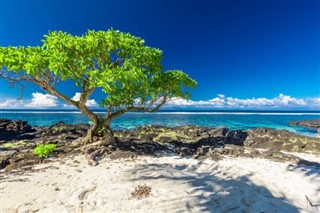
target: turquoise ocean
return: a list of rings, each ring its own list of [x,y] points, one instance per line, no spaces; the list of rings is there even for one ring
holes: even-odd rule
[[[268,128],[283,129],[300,134],[312,136],[316,136],[317,134],[316,130],[300,127],[291,126],[287,123],[290,121],[320,119],[320,111],[309,112],[285,111],[161,111],[154,113],[141,113],[131,112],[123,115],[114,120],[111,125],[115,129],[132,129],[146,125],[158,125],[171,126],[192,125],[212,127],[218,127],[225,126],[231,129],[247,129],[263,127]],[[63,121],[70,124],[83,123],[89,123],[88,119],[80,113],[76,111],[46,110],[0,110],[0,118],[6,118],[14,120],[26,120],[31,125],[43,126],[50,125],[60,121]],[[98,111],[95,113],[103,113],[102,111]]]

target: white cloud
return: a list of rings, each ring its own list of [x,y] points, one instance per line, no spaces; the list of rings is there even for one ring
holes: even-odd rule
[[[93,99],[89,99],[86,103],[87,106],[90,107],[97,107],[98,105],[98,103]]]
[[[23,102],[22,100],[12,99],[5,99],[7,100],[2,101],[4,102],[0,101],[0,108],[6,108],[4,109],[11,108],[18,108],[22,106],[23,106]]]
[[[59,101],[59,99],[53,95],[36,92],[31,94],[33,95],[31,99],[24,99],[20,100],[14,99],[10,99],[0,100],[0,108],[3,109],[9,109],[30,108],[69,108],[74,107],[62,101]],[[98,103],[93,99],[91,99],[87,101],[86,105],[89,107],[98,107]],[[76,93],[73,97],[72,99],[76,101],[80,100],[80,93]]]
[[[89,99],[88,101],[87,99],[86,106],[89,107],[98,107],[98,104],[95,99]],[[72,100],[77,101],[81,100],[80,99],[81,93],[77,92],[76,92],[74,96],[73,95]]]
[[[225,95],[221,94],[216,95],[219,97],[217,98],[225,98]]]
[[[76,92],[74,96],[73,95],[72,100],[77,101],[81,100],[80,99],[81,93],[77,92]]]
[[[57,107],[59,103],[58,98],[54,96],[49,94],[45,94],[37,92],[36,93],[32,93],[32,97],[31,101],[25,104],[25,107],[36,108],[44,108]]]
[[[306,101],[312,105],[315,105],[320,107],[320,98],[308,98]]]
[[[223,94],[219,94],[214,98],[209,100],[191,101],[193,100],[188,101],[181,99],[174,99],[167,103],[166,107],[184,107],[207,108],[228,108],[257,109],[263,109],[284,108],[282,109],[291,108],[306,108],[311,109],[315,108],[320,107],[320,98],[310,98],[302,99],[296,98],[286,95],[280,93],[279,95],[275,97],[270,99],[262,97],[263,98],[256,98],[242,99],[231,97],[227,97]]]
[[[177,98],[173,99],[165,105],[166,107],[183,108],[183,107],[190,108],[198,108],[225,109],[320,109],[320,97],[312,98],[296,98],[286,95],[280,93],[279,95],[273,98],[265,98],[263,97],[257,98],[239,99],[241,98],[228,97],[222,94],[218,94],[217,97],[207,100],[194,101],[192,100],[189,101]],[[0,109],[8,109],[31,108],[71,108],[72,106],[64,102],[59,100],[57,97],[47,94],[37,92],[32,94],[32,98],[19,100],[13,99],[4,99],[0,100]],[[97,107],[99,106],[95,99],[89,99],[86,104],[89,107]],[[76,93],[72,98],[73,100],[78,101],[80,98],[81,93]],[[139,100],[135,100],[136,102]]]

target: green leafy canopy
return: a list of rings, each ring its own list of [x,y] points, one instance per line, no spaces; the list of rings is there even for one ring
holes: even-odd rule
[[[139,104],[143,106],[150,103],[155,103],[162,97],[169,99],[174,97],[188,99],[189,97],[188,88],[195,88],[196,82],[185,73],[179,70],[171,70],[164,72],[161,65],[162,51],[158,49],[146,46],[144,40],[129,34],[111,29],[107,31],[94,31],[90,30],[81,36],[76,36],[60,31],[49,32],[44,38],[42,46],[29,47],[0,47],[0,66],[6,68],[6,72],[23,74],[19,80],[28,80],[39,85],[41,88],[50,93],[61,98],[54,87],[57,82],[71,80],[77,86],[81,88],[83,94],[89,95],[94,89],[99,88],[106,94],[104,99],[101,102],[101,106],[116,109],[129,106],[134,106],[139,99]]]

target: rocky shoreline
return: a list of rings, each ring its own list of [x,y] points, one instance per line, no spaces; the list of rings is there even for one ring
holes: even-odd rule
[[[128,158],[133,159],[140,155],[159,156],[176,155],[192,157],[201,160],[208,159],[219,160],[227,156],[234,157],[238,157],[263,158],[281,162],[303,163],[312,165],[313,162],[307,162],[303,161],[297,156],[289,154],[295,152],[320,155],[320,138],[311,137],[300,135],[284,130],[279,130],[264,128],[252,129],[247,131],[241,130],[231,130],[225,127],[215,128],[192,126],[182,126],[173,128],[161,126],[145,126],[133,130],[115,131],[115,136],[117,140],[116,145],[105,147],[105,152],[99,154],[94,157],[98,160],[104,157],[108,157],[111,159]],[[73,155],[81,153],[78,141],[86,135],[89,125],[83,124],[71,125],[60,122],[51,126],[41,127],[35,127],[31,126],[25,121],[14,121],[0,118],[0,169],[8,172],[20,169],[29,169],[35,164],[42,162],[53,161],[68,155]],[[49,158],[40,159],[32,153],[33,148],[40,143],[52,143],[57,145],[57,148]]]
[[[320,133],[320,120],[305,120],[303,121],[295,121],[289,122],[289,124],[295,126],[299,126],[308,128],[317,130],[318,133]]]

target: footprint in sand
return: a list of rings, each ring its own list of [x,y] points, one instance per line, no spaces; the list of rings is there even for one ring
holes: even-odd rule
[[[87,189],[81,192],[78,196],[79,200],[85,200],[87,197],[89,193],[93,192],[96,188],[96,187],[96,186],[89,189]]]

